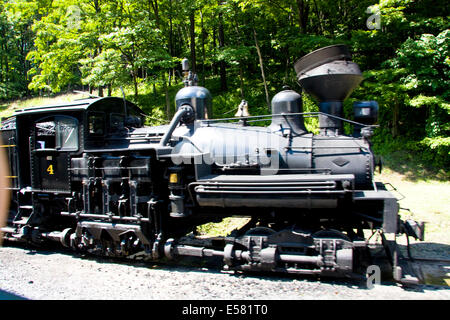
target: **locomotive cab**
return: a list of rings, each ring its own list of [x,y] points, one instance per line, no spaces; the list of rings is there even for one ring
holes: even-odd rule
[[[8,142],[8,158],[10,163],[12,200],[10,210],[9,223],[27,236],[28,225],[39,225],[43,231],[51,223],[66,224],[70,219],[61,216],[61,211],[67,209],[68,199],[72,193],[82,189],[82,181],[77,182],[77,165],[84,162],[84,153],[95,148],[126,148],[130,144],[118,143],[128,132],[128,127],[138,128],[143,126],[144,114],[136,105],[122,99],[108,97],[104,98],[79,100],[69,104],[39,107],[34,107],[16,111],[14,115],[2,123],[2,138]]]

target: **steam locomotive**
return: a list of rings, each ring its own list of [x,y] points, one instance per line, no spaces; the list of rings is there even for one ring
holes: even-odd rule
[[[7,226],[1,229],[5,239],[38,244],[54,240],[76,250],[109,256],[128,256],[140,253],[154,260],[193,257],[222,259],[226,268],[233,270],[348,276],[361,267],[368,251],[367,230],[380,234],[390,259],[393,277],[400,282],[404,277],[398,259],[395,235],[403,234],[423,240],[423,224],[400,220],[398,200],[383,184],[374,181],[375,160],[370,141],[377,119],[378,107],[376,101],[363,101],[354,103],[354,120],[343,119],[343,102],[362,81],[361,71],[345,45],[335,45],[316,50],[295,62],[295,69],[300,86],[319,102],[319,112],[305,113],[302,109],[302,95],[286,87],[274,96],[271,103],[272,114],[264,116],[247,116],[213,120],[211,94],[207,89],[196,84],[196,79],[184,60],[185,85],[176,95],[176,113],[168,125],[150,127],[144,125],[145,113],[130,101],[115,97],[84,99],[56,106],[34,107],[16,111],[14,115],[2,121],[1,135],[9,161],[11,201]],[[227,236],[213,238],[206,242],[195,236],[196,227],[209,222],[219,222],[230,215],[248,217],[247,223]],[[308,132],[304,124],[304,117],[319,117],[319,135]],[[353,126],[352,135],[344,135],[344,121]],[[270,126],[257,126],[257,121],[271,121]]]

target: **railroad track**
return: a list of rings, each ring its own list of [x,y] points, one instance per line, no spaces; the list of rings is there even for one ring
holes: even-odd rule
[[[110,261],[114,263],[144,266],[145,265],[157,265],[164,269],[165,267],[170,268],[178,266],[183,267],[197,269],[205,267],[216,270],[220,272],[235,273],[235,271],[227,271],[224,267],[223,262],[220,258],[214,259],[203,259],[194,257],[180,261],[173,261],[164,259],[160,261],[154,261],[148,256],[141,252],[128,257],[111,257],[89,253],[82,253],[63,247],[51,242],[46,243],[40,246],[25,243],[13,242],[6,240],[3,244],[9,247],[15,247],[41,251],[49,250],[58,253],[63,253],[75,257],[80,256],[97,261]],[[429,258],[408,256],[400,255],[401,266],[410,281],[403,283],[407,285],[428,284],[437,284],[437,278],[441,279],[438,284],[443,284],[450,285],[450,281],[446,277],[445,268],[440,268],[436,274],[429,275],[429,266],[440,264],[450,266],[450,259]],[[372,248],[371,251],[375,259],[373,263],[380,266],[382,273],[382,281],[393,281],[391,273],[383,271],[389,269],[389,263],[387,259],[381,255],[379,250]],[[199,238],[185,237],[183,243],[187,245],[198,245],[202,244],[206,247],[210,247],[215,238]],[[355,274],[350,279],[366,282],[366,275],[361,273]],[[269,279],[280,276],[280,273],[266,273],[260,273],[264,277]],[[305,279],[304,275],[297,277],[291,274],[291,278]],[[240,274],[255,274],[255,272],[237,272]],[[349,280],[349,278],[341,278],[344,282]],[[324,277],[317,277],[318,280]],[[340,281],[338,278],[334,280]],[[432,279],[431,283],[428,279]]]

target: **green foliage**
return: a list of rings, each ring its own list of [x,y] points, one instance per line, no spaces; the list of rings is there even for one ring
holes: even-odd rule
[[[22,93],[24,89],[20,84],[21,83],[0,83],[0,100],[9,100],[14,98],[18,96]]]
[[[383,153],[406,150],[436,165],[448,164],[450,61],[449,56],[450,26],[448,21],[449,7],[445,1],[423,0],[362,0],[358,1],[302,0],[273,1],[265,0],[226,1],[196,0],[101,0],[18,0],[14,1],[0,0],[0,100],[44,92],[53,93],[83,85],[93,88],[107,88],[112,94],[122,96],[122,87],[127,97],[137,103],[149,114],[148,125],[166,123],[174,110],[174,96],[182,85],[179,80],[181,59],[195,57],[191,64],[196,68],[201,84],[208,88],[213,96],[214,117],[220,118],[233,116],[242,98],[248,100],[251,115],[268,114],[264,88],[272,97],[286,85],[299,91],[293,65],[298,58],[318,48],[339,43],[347,44],[353,53],[353,58],[364,72],[365,79],[343,106],[346,117],[352,117],[352,102],[359,100],[377,100],[380,106],[379,125],[373,140],[377,151]],[[317,103],[303,94],[303,111],[318,111]],[[380,29],[370,29],[366,22],[371,15],[380,18]],[[305,118],[306,128],[317,133],[317,118]],[[224,80],[229,88],[223,91]],[[265,74],[263,81],[261,66]]]
[[[308,95],[304,94],[302,98],[303,102],[303,112],[319,112],[318,107],[316,102]],[[307,130],[314,133],[314,134],[318,134],[319,133],[319,129],[318,128],[319,122],[318,117],[305,117],[304,120],[305,126]]]
[[[433,163],[436,167],[449,168],[450,164],[450,137],[444,137],[440,136],[440,137],[429,138],[425,138],[419,142],[417,151],[419,152],[425,148],[432,151],[428,152],[422,154],[424,160],[428,163]]]
[[[91,84],[95,86],[105,86],[109,84],[120,86],[127,83],[129,74],[127,73],[125,68],[122,68],[122,58],[119,51],[112,49],[106,49],[93,59],[88,58],[79,60],[81,73],[85,76],[82,80],[83,84]]]
[[[422,92],[430,92],[428,93],[443,95],[444,98],[448,98],[449,94],[450,78],[450,60],[449,56],[450,36],[450,30],[446,29],[436,36],[432,34],[422,34],[418,40],[414,40],[410,37],[402,44],[394,58],[389,61],[389,65],[394,68],[403,68],[412,73],[405,75],[402,79],[402,83],[407,90]]]
[[[410,150],[420,153],[423,159],[438,166],[449,164],[449,155],[448,138],[450,131],[450,105],[448,101],[450,80],[449,49],[450,40],[448,28],[435,36],[431,34],[423,34],[415,40],[411,38],[406,39],[397,51],[395,57],[385,62],[386,69],[370,73],[376,78],[370,86],[377,86],[380,97],[378,100],[382,102],[384,123],[388,123],[389,119],[397,119],[398,125],[404,128],[400,133],[415,143],[407,144]],[[385,106],[393,103],[399,105],[397,117],[388,117]]]
[[[225,218],[219,223],[207,223],[197,227],[197,232],[201,235],[207,235],[211,237],[228,236],[233,230],[237,230],[244,226],[250,220],[247,218],[240,218],[228,217],[230,218]]]

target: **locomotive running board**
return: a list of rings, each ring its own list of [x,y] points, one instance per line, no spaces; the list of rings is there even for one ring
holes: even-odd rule
[[[189,190],[193,199],[201,206],[222,207],[264,207],[319,208],[336,208],[338,204],[338,199],[342,198],[347,194],[353,192],[354,180],[354,175],[348,174],[339,175],[307,174],[285,174],[276,176],[254,175],[227,175],[207,176],[189,185]]]

